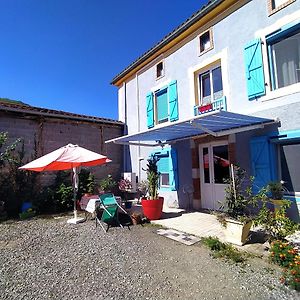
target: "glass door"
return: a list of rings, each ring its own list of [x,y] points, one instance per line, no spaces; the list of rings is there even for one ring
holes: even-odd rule
[[[200,175],[201,203],[202,207],[206,209],[219,210],[225,196],[225,188],[227,184],[229,177],[229,164],[228,145],[223,142],[218,142],[214,143],[206,144],[199,146],[200,167]]]

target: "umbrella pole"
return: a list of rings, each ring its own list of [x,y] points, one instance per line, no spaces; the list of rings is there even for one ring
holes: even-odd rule
[[[72,181],[73,191],[74,211],[74,218],[67,221],[67,223],[74,224],[76,224],[84,221],[86,219],[84,218],[78,218],[77,213],[76,199],[78,188],[78,183],[77,174],[78,170],[75,166],[73,169],[72,167],[72,176],[73,180]]]

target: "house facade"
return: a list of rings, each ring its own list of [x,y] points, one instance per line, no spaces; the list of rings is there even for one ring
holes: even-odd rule
[[[154,154],[160,158],[158,165],[160,173],[160,194],[165,197],[165,204],[184,208],[205,209],[217,209],[224,198],[224,189],[230,173],[230,164],[238,164],[251,175],[255,176],[254,187],[259,189],[271,181],[284,180],[286,195],[293,203],[292,214],[298,215],[296,204],[300,194],[300,99],[300,2],[296,0],[223,0],[212,0],[113,79],[111,83],[118,87],[119,119],[127,125],[123,137],[109,140],[106,142],[126,145],[124,149],[124,171],[136,173],[139,181],[146,177],[145,168],[149,155]]]

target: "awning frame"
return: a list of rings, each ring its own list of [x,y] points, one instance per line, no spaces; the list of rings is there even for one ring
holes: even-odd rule
[[[248,131],[250,130],[261,129],[268,125],[270,125],[279,122],[279,119],[267,121],[262,123],[246,125],[228,129],[223,130],[216,132],[196,122],[197,120],[202,119],[206,117],[213,116],[223,111],[221,110],[215,110],[195,117],[177,121],[167,125],[157,126],[142,132],[136,133],[131,134],[105,141],[105,143],[110,143],[112,142],[116,144],[135,146],[153,147],[176,143],[176,142],[188,139],[192,139],[196,138],[200,136],[203,137],[209,135],[216,137],[220,137],[236,133]],[[201,130],[206,133],[199,133],[199,135],[190,136],[177,138],[175,139],[163,141],[159,140],[155,140],[155,143],[150,142],[126,141],[122,141],[125,137],[128,138],[138,135],[151,133],[152,131],[156,131],[162,128],[167,128],[176,125],[185,124],[183,123],[188,123],[192,126]]]

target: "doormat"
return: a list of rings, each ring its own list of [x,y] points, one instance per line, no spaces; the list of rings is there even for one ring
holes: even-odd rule
[[[198,237],[182,232],[172,229],[158,229],[157,232],[157,234],[171,239],[182,243],[189,246],[195,244],[195,243],[200,241],[201,239]]]

